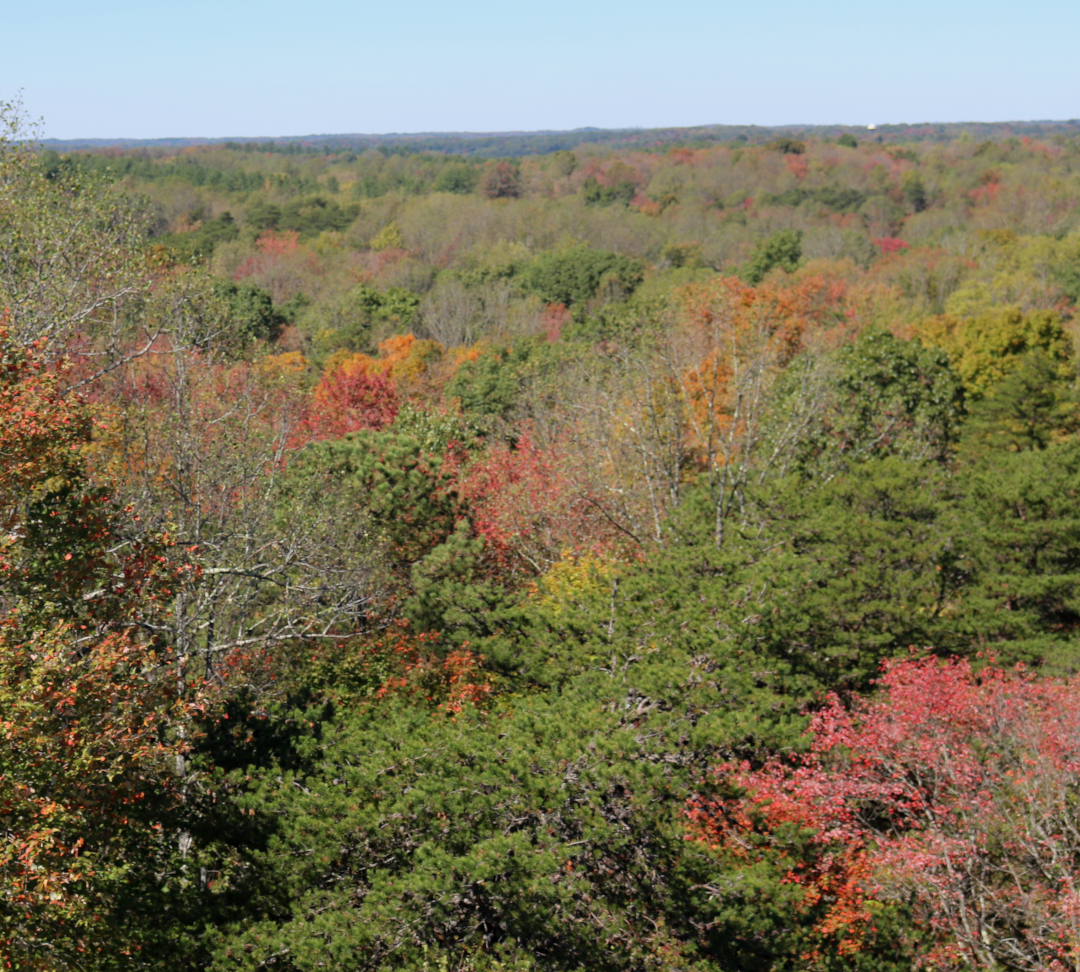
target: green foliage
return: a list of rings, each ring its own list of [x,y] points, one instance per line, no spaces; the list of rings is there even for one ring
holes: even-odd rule
[[[278,328],[287,320],[281,309],[275,309],[269,294],[257,286],[246,284],[235,284],[227,281],[214,283],[211,293],[225,302],[231,331],[238,342],[244,344],[254,340],[266,340],[272,337]]]
[[[432,185],[433,191],[466,194],[472,192],[478,183],[478,174],[475,167],[463,164],[449,165],[442,170]]]
[[[1077,429],[1080,419],[1074,384],[1075,376],[1067,372],[1040,348],[1021,355],[1010,374],[973,406],[965,428],[964,452],[982,454],[999,451],[1020,452],[1044,449]]]
[[[299,233],[301,239],[306,239],[328,230],[344,230],[353,222],[359,211],[355,205],[343,206],[336,201],[318,195],[293,199],[280,206],[270,203],[262,202],[250,207],[245,214],[245,222],[259,230],[270,230],[293,231]]]
[[[917,172],[907,172],[902,179],[902,186],[905,197],[916,213],[921,212],[926,209],[929,203],[929,196],[922,180]]]
[[[752,285],[760,283],[770,271],[778,267],[790,273],[797,269],[802,258],[802,232],[794,230],[780,230],[758,244],[748,262],[743,275],[746,281]]]
[[[18,103],[0,102],[0,263],[0,300],[5,326],[19,345],[37,341],[51,353],[58,354],[100,309],[108,306],[121,332],[147,291],[143,244],[154,223],[144,200],[112,191],[104,177],[75,165],[40,165],[31,131]],[[115,334],[112,346],[105,354],[117,352]]]
[[[628,206],[637,193],[637,188],[632,182],[624,180],[612,186],[601,185],[595,177],[590,177],[585,180],[582,189],[582,198],[586,205],[608,206],[618,202]]]
[[[819,930],[836,902],[792,878],[792,861],[823,863],[820,832],[753,818],[737,849],[694,841],[688,806],[741,795],[711,771],[719,762],[799,760],[808,706],[873,690],[881,662],[921,651],[981,657],[1067,675],[1080,670],[1080,461],[1070,305],[1078,296],[1075,147],[1013,141],[950,142],[945,126],[907,133],[884,125],[873,152],[836,149],[836,128],[610,134],[353,138],[339,145],[237,144],[60,156],[15,138],[0,136],[0,298],[15,334],[0,376],[0,608],[0,798],[9,839],[0,849],[0,953],[18,968],[106,970],[534,970],[538,972],[902,972],[919,959],[907,902],[878,906],[858,951],[840,953]],[[317,441],[352,425],[309,389],[317,366],[415,330],[442,341],[386,342],[401,404],[388,428]],[[24,368],[32,341],[73,363]],[[178,721],[171,700],[199,692],[196,722]],[[142,525],[182,511],[166,538]],[[96,420],[68,387],[91,387]],[[544,548],[527,572],[513,558]],[[742,283],[720,277],[745,258]],[[507,157],[507,144],[549,155]],[[217,279],[177,264],[207,262]],[[129,495],[137,521],[110,494]]]
[[[1080,670],[1074,641],[1080,622],[1080,446],[1075,440],[1031,452],[996,452],[964,474],[964,527],[974,580],[970,592],[955,609],[957,629],[975,646],[1005,666],[1018,661],[1045,665],[1058,672],[1072,674]]]
[[[916,462],[931,460],[942,462],[950,457],[959,436],[959,428],[964,412],[964,390],[943,352],[923,348],[916,342],[904,341],[883,330],[868,330],[823,365],[809,357],[793,364],[783,385],[770,423],[775,437],[790,425],[793,418],[787,401],[809,381],[827,381],[824,405],[812,419],[807,420],[790,468],[810,480],[827,480],[855,463],[895,454]]]
[[[615,296],[628,296],[643,279],[643,267],[641,262],[612,252],[579,245],[567,249],[542,254],[522,268],[518,278],[526,291],[535,294],[547,303],[560,303],[568,307],[583,304],[607,289]]]
[[[225,211],[215,218],[201,220],[197,228],[185,233],[166,234],[156,238],[158,242],[168,247],[179,260],[193,262],[211,257],[217,244],[237,239],[240,235],[240,228],[229,211]]]
[[[392,430],[380,432],[365,430],[334,441],[315,443],[309,446],[294,475],[301,477],[330,475],[354,498],[357,507],[368,515],[379,540],[385,544],[392,564],[400,576],[407,576],[413,565],[425,557],[452,533],[464,508],[453,478],[445,471],[443,458],[424,449],[416,437]]]
[[[415,438],[424,452],[442,455],[454,451],[470,453],[480,444],[483,434],[482,423],[476,421],[474,416],[451,409],[433,410],[417,406],[407,401],[401,405],[393,424],[394,431]]]
[[[764,193],[761,197],[761,202],[766,205],[778,205],[796,207],[809,200],[833,211],[842,213],[858,211],[867,199],[867,194],[857,189],[831,186],[817,189],[809,189],[801,187],[790,188],[779,194]]]
[[[689,967],[708,968],[741,955],[739,968],[767,969],[778,953],[770,943],[788,920],[781,904],[761,912],[766,888],[782,893],[777,875],[761,875],[755,889],[720,901],[706,890],[714,865],[704,849],[684,839],[681,798],[688,780],[727,742],[747,732],[766,734],[783,719],[752,689],[752,678],[677,639],[662,654],[636,651],[632,619],[649,606],[619,598],[614,632],[608,607],[578,621],[588,646],[570,637],[561,650],[595,656],[607,670],[587,669],[556,692],[526,695],[491,716],[468,708],[452,717],[401,704],[343,712],[299,744],[294,771],[272,765],[252,771],[238,804],[274,828],[266,849],[250,855],[261,884],[278,888],[287,905],[209,933],[218,968],[228,961],[253,969],[284,948],[300,970],[330,962],[364,970],[383,968],[392,951],[395,967],[420,969],[432,957],[457,966],[572,969],[654,969],[675,955]],[[748,704],[760,718],[737,711]]]
[[[60,382],[65,368],[44,369],[40,346],[18,347],[0,322],[0,500],[6,533],[0,545],[0,574],[4,579],[0,610],[0,796],[6,838],[0,846],[0,948],[7,966],[21,970],[116,968],[112,957],[129,951],[142,937],[122,909],[130,874],[152,857],[173,790],[166,766],[181,755],[174,732],[184,719],[171,673],[177,660],[163,632],[169,596],[191,566],[175,570],[168,560],[169,538],[138,532],[132,517],[89,481],[83,453],[95,423],[92,409],[75,393],[64,394]]]
[[[748,501],[755,505],[757,521],[750,529],[734,532],[712,580],[694,580],[695,561],[706,558],[711,526],[704,496],[680,510],[676,525],[687,546],[668,555],[678,572],[667,580],[674,587],[690,587],[712,612],[732,656],[753,655],[783,666],[789,692],[867,688],[881,660],[913,646],[934,645],[947,649],[954,642],[943,639],[938,619],[963,580],[954,563],[958,530],[948,477],[937,467],[923,467],[894,456],[851,466],[846,472],[809,491],[797,478],[753,494]]]
[[[444,390],[447,401],[457,401],[463,413],[494,418],[506,418],[517,404],[522,385],[523,369],[534,349],[529,342],[521,342],[513,348],[495,346],[485,349],[476,359],[464,361]]]
[[[573,152],[565,150],[560,150],[551,153],[549,157],[551,163],[556,172],[561,176],[565,177],[570,175],[577,167],[577,160]]]
[[[806,143],[788,137],[780,137],[769,142],[766,146],[768,149],[785,154],[791,154],[802,155],[806,150]]]
[[[316,332],[316,345],[319,351],[328,352],[341,348],[356,352],[373,352],[379,337],[388,333],[408,333],[416,326],[421,298],[414,292],[403,288],[395,287],[379,290],[367,284],[357,284],[344,293],[334,305],[313,308],[305,317],[306,324]]]
[[[661,251],[661,257],[669,262],[673,268],[699,268],[702,264],[701,244],[697,243],[668,243]]]
[[[1080,259],[1075,259],[1054,268],[1053,273],[1066,297],[1075,304],[1080,303]]]
[[[484,539],[475,537],[468,521],[464,519],[458,521],[453,532],[412,568],[411,579],[412,593],[402,606],[402,616],[411,623],[413,630],[421,632],[439,632],[451,644],[473,643],[493,633],[498,625],[501,611],[510,605],[505,583],[487,578],[483,563]]]

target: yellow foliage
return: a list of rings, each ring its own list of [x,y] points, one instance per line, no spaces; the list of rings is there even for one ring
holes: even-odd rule
[[[616,565],[593,555],[578,555],[566,549],[560,559],[532,586],[530,594],[541,604],[549,608],[557,615],[574,610],[582,601],[603,593],[609,589],[616,572]]]
[[[370,248],[375,251],[380,251],[388,249],[404,249],[405,243],[400,229],[396,223],[390,223],[381,229],[370,242]]]
[[[1049,236],[1018,236],[1010,230],[987,230],[980,233],[982,248],[978,256],[979,267],[945,302],[945,313],[955,317],[975,316],[992,312],[1003,305],[1017,306],[1023,311],[1055,309],[1061,306],[1064,297],[1059,271],[1080,262],[1080,234],[1075,233],[1060,240]]]
[[[1064,331],[1059,315],[1052,311],[1037,311],[1025,314],[1016,306],[1002,308],[974,317],[959,319],[946,315],[930,318],[918,326],[917,337],[925,344],[939,348],[948,354],[969,395],[980,399],[995,385],[1010,374],[1020,356],[1032,350],[1041,349],[1052,359],[1065,365],[1073,354],[1072,341]]]
[[[308,361],[298,350],[281,354],[265,356],[255,364],[256,372],[261,377],[269,379],[294,377],[303,373],[308,368]]]

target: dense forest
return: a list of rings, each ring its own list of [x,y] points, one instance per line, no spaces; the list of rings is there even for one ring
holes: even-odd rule
[[[411,152],[425,151],[486,157],[522,156],[577,149],[586,145],[620,150],[714,146],[726,142],[766,143],[782,137],[835,140],[845,135],[858,138],[864,133],[877,143],[950,142],[965,135],[979,141],[1023,137],[1042,140],[1080,135],[1080,119],[1061,121],[938,123],[868,125],[864,131],[860,126],[828,125],[794,125],[767,127],[752,125],[711,125],[654,129],[617,129],[581,128],[570,131],[350,134],[232,138],[82,139],[40,139],[41,147],[61,152],[87,150],[98,151],[119,148],[130,151],[175,152],[183,148],[212,145],[284,152],[364,151],[369,148]]]
[[[9,970],[716,972],[949,969],[1037,972],[1080,968],[1080,424],[1076,305],[1080,295],[1080,143],[1075,124],[910,137],[851,129],[690,138],[519,140],[516,155],[430,143],[318,146],[265,142],[62,150],[35,142],[19,104],[0,107],[0,958]]]

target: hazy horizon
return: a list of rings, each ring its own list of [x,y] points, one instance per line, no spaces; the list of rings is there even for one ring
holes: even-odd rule
[[[0,99],[9,100],[21,89],[28,114],[45,119],[44,136],[58,139],[179,137],[176,132],[198,132],[198,138],[272,137],[266,132],[405,133],[566,131],[584,127],[615,129],[722,124],[778,127],[797,117],[805,124],[881,125],[887,119],[1073,118],[1080,112],[1072,66],[1072,39],[1080,28],[1080,6],[1035,0],[1020,18],[1012,3],[914,0],[901,13],[844,0],[813,4],[774,0],[755,6],[687,0],[658,12],[640,0],[618,5],[556,1],[541,12],[473,0],[453,7],[423,2],[407,8],[333,0],[300,8],[274,0],[217,4],[195,0],[183,10],[107,0],[102,4],[17,5],[5,13],[10,37],[42,42],[11,44],[0,67]]]
[[[521,136],[609,134],[663,132],[671,133],[725,130],[759,130],[763,132],[804,131],[812,134],[835,128],[870,133],[878,132],[899,134],[906,129],[917,129],[930,126],[952,128],[1002,126],[1064,126],[1078,124],[1077,118],[1048,119],[930,120],[916,122],[885,122],[867,125],[839,122],[827,124],[792,123],[772,125],[708,123],[686,126],[628,126],[617,128],[587,126],[571,129],[535,129],[444,131],[323,132],[215,136],[176,134],[145,138],[126,136],[103,137],[88,135],[64,139],[45,136],[39,140],[44,144],[62,146],[92,145],[97,147],[156,146],[173,146],[183,144],[216,144],[230,142],[318,143],[336,139],[366,139],[377,140],[443,138],[477,139]]]

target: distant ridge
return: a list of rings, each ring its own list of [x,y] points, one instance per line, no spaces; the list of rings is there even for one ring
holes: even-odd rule
[[[834,137],[848,131],[860,138],[891,142],[927,141],[947,142],[966,134],[975,140],[1002,139],[1010,136],[1036,138],[1080,136],[1080,119],[1063,121],[1045,120],[1034,121],[878,124],[872,128],[859,125],[809,125],[753,126],[710,125],[690,127],[610,129],[582,128],[569,131],[443,132],[364,134],[318,134],[294,136],[213,138],[187,137],[148,139],[43,139],[41,146],[58,151],[83,151],[156,149],[175,150],[201,145],[272,146],[294,146],[301,151],[387,149],[411,152],[426,151],[489,157],[543,154],[590,144],[624,148],[654,148],[658,146],[700,146],[737,140],[757,143],[781,136]]]

